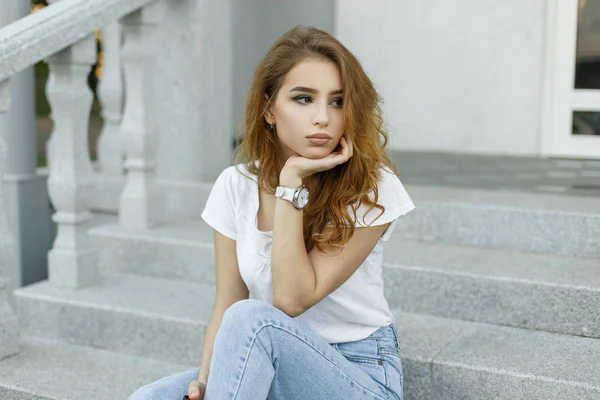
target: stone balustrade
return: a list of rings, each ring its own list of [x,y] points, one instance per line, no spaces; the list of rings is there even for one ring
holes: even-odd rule
[[[49,160],[48,190],[55,211],[53,218],[58,227],[57,237],[48,256],[49,281],[57,286],[76,289],[91,285],[98,279],[98,257],[88,238],[87,231],[91,217],[90,205],[93,194],[93,171],[88,149],[88,123],[93,98],[86,79],[96,59],[95,32],[101,30],[109,45],[104,81],[100,83],[99,96],[104,109],[105,127],[99,147],[100,166],[114,173],[123,173],[123,154],[127,155],[124,166],[128,174],[120,205],[120,220],[123,226],[145,228],[152,225],[160,211],[156,209],[155,164],[157,141],[156,112],[153,108],[152,97],[153,78],[152,67],[157,44],[154,35],[167,0],[53,0],[47,8],[0,28],[0,178],[6,149],[2,136],[12,134],[3,118],[9,108],[10,100],[9,84],[12,75],[43,60],[49,64],[50,75],[46,89],[54,123]],[[18,328],[6,298],[7,266],[14,262],[14,245],[8,228],[0,184],[0,359],[18,352]],[[120,60],[121,29],[123,33],[122,59],[127,94],[123,112],[123,93]]]
[[[8,269],[15,261],[16,251],[13,240],[4,211],[3,189],[0,181],[0,360],[18,352],[19,348],[19,335],[16,318],[12,312],[8,300],[6,291],[8,278]],[[8,124],[5,117],[10,104],[9,85],[9,80],[0,81],[0,176],[6,156],[6,148],[3,131]]]

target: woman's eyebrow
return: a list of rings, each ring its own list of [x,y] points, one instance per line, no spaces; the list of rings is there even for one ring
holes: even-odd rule
[[[315,89],[306,87],[298,86],[291,89],[290,92],[297,91],[299,91],[311,93],[317,93],[319,92]],[[341,94],[343,93],[343,89],[339,89],[329,92],[329,95]]]

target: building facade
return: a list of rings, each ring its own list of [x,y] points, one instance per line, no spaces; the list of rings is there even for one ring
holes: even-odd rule
[[[540,0],[522,1],[460,0],[451,2],[436,0],[409,1],[382,0],[366,3],[359,0],[283,2],[258,0],[247,2],[234,2],[234,114],[238,124],[241,118],[244,92],[253,67],[273,40],[287,29],[296,24],[312,25],[332,33],[358,57],[383,96],[385,117],[390,132],[392,149],[570,158],[600,158],[600,120],[597,116],[600,109],[600,3],[592,0]]]

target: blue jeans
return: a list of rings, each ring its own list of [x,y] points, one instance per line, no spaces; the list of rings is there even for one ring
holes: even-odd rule
[[[262,301],[250,299],[237,302],[225,311],[215,339],[206,391],[205,400],[229,399],[246,400],[326,400],[342,399],[347,400],[402,400],[403,373],[394,324],[380,328],[368,337],[358,341],[329,344],[303,323],[290,317],[278,309]],[[137,390],[128,400],[180,400],[186,395],[189,382],[198,378],[199,368],[194,368],[161,379]]]

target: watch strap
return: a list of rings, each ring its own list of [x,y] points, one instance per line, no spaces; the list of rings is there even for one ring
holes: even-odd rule
[[[295,188],[290,188],[282,186],[277,186],[275,194],[276,197],[292,202],[294,197],[294,195],[297,189]]]

